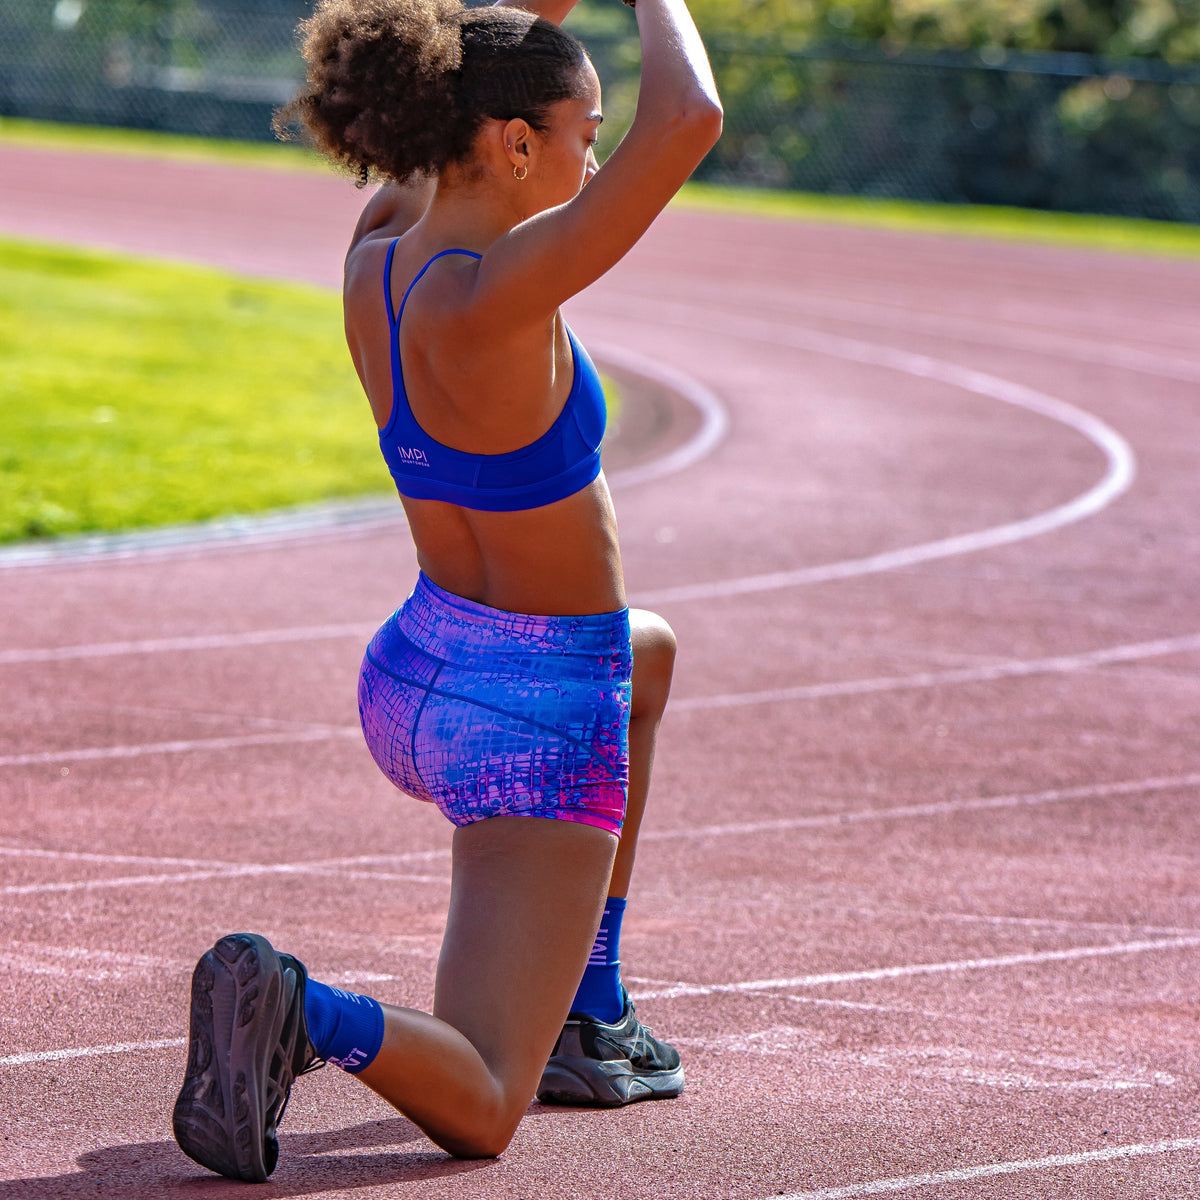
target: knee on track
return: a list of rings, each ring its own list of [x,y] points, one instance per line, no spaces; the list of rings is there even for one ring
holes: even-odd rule
[[[466,1130],[451,1137],[442,1137],[436,1139],[443,1149],[456,1157],[468,1159],[494,1158],[500,1156],[508,1147],[525,1112],[526,1105],[517,1114],[498,1113],[494,1116],[476,1122],[470,1130]]]

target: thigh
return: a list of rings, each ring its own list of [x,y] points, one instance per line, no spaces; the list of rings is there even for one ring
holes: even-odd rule
[[[528,1105],[569,1010],[603,910],[617,840],[614,835],[593,826],[533,817],[495,817],[455,831],[452,895],[437,977],[434,1014],[469,1038],[513,1104],[515,1121]]]

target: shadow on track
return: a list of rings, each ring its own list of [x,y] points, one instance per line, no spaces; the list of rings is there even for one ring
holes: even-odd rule
[[[401,1117],[324,1132],[281,1135],[280,1166],[268,1182],[251,1188],[256,1198],[305,1196],[350,1189],[410,1182],[486,1169],[493,1160],[466,1161],[452,1158],[430,1146],[419,1129]],[[100,1200],[151,1200],[158,1197],[192,1197],[203,1200],[248,1196],[247,1184],[225,1180],[190,1162],[170,1139],[156,1142],[117,1145],[88,1152],[78,1158],[80,1172],[0,1182],[0,1200],[65,1200],[84,1196]],[[423,1142],[425,1148],[411,1152],[356,1152],[405,1144]]]

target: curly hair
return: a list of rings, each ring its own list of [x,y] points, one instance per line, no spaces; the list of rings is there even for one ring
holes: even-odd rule
[[[276,134],[287,138],[291,124],[303,123],[318,149],[365,180],[375,173],[403,182],[416,174],[433,174],[469,158],[477,131],[486,119],[522,117],[539,132],[548,129],[548,110],[555,102],[579,96],[580,68],[586,59],[582,45],[555,24],[513,7],[466,8],[459,0],[320,0],[311,17],[300,23],[308,81],[296,97],[275,114]]]

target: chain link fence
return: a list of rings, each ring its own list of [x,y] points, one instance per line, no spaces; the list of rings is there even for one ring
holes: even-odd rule
[[[701,169],[701,178],[811,191],[964,203],[986,203],[1200,222],[1200,68],[1181,69],[1150,60],[1110,61],[1080,55],[991,53],[989,62],[977,55],[938,53],[889,57],[877,50],[817,50],[791,54],[718,45],[712,54],[727,111],[727,134]]]
[[[0,5],[0,116],[16,116],[247,139],[270,139],[270,113],[293,94],[304,73],[295,42],[295,23],[311,9],[303,0],[160,0],[4,0]]]
[[[720,43],[710,47],[727,115],[725,136],[697,173],[704,180],[778,188],[964,203],[986,203],[1200,221],[1200,69],[1144,60],[1118,62],[1065,54],[937,53],[887,55],[875,47],[815,47],[801,51]],[[304,73],[295,41],[295,23],[310,10],[309,0],[5,0],[0,7],[0,114],[251,139],[269,139],[272,110],[291,95]],[[631,117],[637,93],[638,46],[631,33],[585,36],[605,88],[607,146]]]

